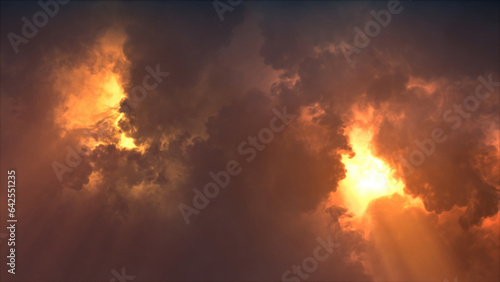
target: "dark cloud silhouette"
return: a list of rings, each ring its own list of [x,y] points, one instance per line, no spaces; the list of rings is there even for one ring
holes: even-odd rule
[[[349,64],[339,46],[343,40],[351,44],[355,34],[353,27],[362,27],[372,19],[369,11],[387,9],[386,2],[244,2],[220,20],[211,2],[73,2],[61,6],[58,14],[15,54],[6,35],[11,31],[20,33],[21,17],[31,15],[40,9],[35,2],[2,2],[1,84],[2,96],[2,169],[16,168],[19,179],[18,279],[31,281],[64,280],[107,281],[112,278],[111,270],[125,268],[140,281],[163,281],[280,280],[283,272],[312,254],[318,236],[331,235],[337,222],[341,228],[340,247],[310,275],[309,281],[440,280],[458,275],[461,280],[494,280],[498,271],[498,243],[492,221],[498,217],[498,97],[498,88],[474,110],[457,130],[450,127],[455,123],[443,120],[443,113],[475,92],[479,75],[498,81],[498,2],[400,2],[404,8]],[[405,206],[406,199],[399,195],[375,200],[367,211],[374,232],[363,230],[344,206],[333,206],[329,199],[346,175],[342,154],[355,155],[345,128],[354,120],[353,107],[373,108],[375,131],[372,144],[378,157],[397,169],[417,146],[415,141],[430,138],[434,128],[441,127],[449,138],[408,175],[400,174],[406,194],[422,199],[425,208]],[[109,68],[122,77],[121,85],[126,96],[109,114],[85,128],[65,128],[58,121],[73,92],[61,86],[65,80],[75,81],[74,90],[86,82],[77,73],[97,74]],[[228,161],[236,160],[243,170],[186,225],[178,207],[181,202],[192,206],[193,192],[212,180],[209,173],[224,170]],[[250,161],[238,152],[238,145],[269,125],[274,109],[285,109],[297,117]],[[82,140],[100,142],[60,183],[51,166],[55,160],[64,164],[68,147],[76,150]],[[133,88],[143,83],[148,67],[170,73],[132,108]],[[120,30],[124,35],[121,60],[103,50],[103,38]],[[121,133],[134,139],[137,148],[119,147]],[[430,244],[429,250],[404,262],[405,252],[415,252]],[[434,269],[435,249],[443,260],[442,269]],[[117,127],[112,124],[119,112],[124,114]],[[422,239],[412,233],[416,230],[428,236]],[[84,129],[93,136],[84,140]]]

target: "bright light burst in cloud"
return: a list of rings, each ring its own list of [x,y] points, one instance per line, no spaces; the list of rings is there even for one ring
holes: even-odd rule
[[[364,212],[371,201],[377,198],[395,193],[403,193],[404,184],[401,181],[394,179],[395,170],[381,160],[374,156],[370,147],[370,142],[373,135],[369,128],[352,127],[348,133],[355,156],[353,157],[347,154],[341,157],[347,171],[346,178],[339,183],[341,188],[340,191],[344,198],[346,204],[355,214],[360,215]]]

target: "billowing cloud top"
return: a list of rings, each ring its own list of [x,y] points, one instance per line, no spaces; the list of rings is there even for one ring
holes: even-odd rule
[[[498,279],[499,139],[499,19],[497,2],[326,2],[248,2],[223,0],[211,2],[78,2],[6,2],[1,4],[1,149],[2,183],[7,183],[7,170],[17,170],[18,272],[14,278],[7,275],[7,264],[1,266],[2,281],[109,281],[123,266],[140,281],[247,281],[306,280],[292,268],[313,254],[320,237],[325,239],[339,226],[340,244],[313,272],[306,272],[308,281],[419,281],[426,280],[491,281]],[[370,202],[363,216],[352,214],[338,192],[348,173],[344,160],[357,154],[351,129],[362,122],[372,135],[369,146],[373,156],[395,171],[394,178],[404,186],[403,195],[386,195]],[[2,188],[2,227],[6,220],[7,191]],[[35,15],[40,11],[50,14],[45,25]],[[423,206],[408,206],[409,198],[421,199]],[[216,194],[207,197],[207,189]]]

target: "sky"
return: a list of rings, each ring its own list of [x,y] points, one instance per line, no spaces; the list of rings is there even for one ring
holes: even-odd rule
[[[469,1],[244,1],[240,0],[192,1],[45,1],[1,1],[0,79],[1,103],[0,277],[2,281],[450,281],[498,281],[500,274],[499,191],[500,184],[499,47],[499,2]],[[8,221],[15,206],[15,233]],[[15,190],[7,185],[15,178]],[[15,262],[9,258],[14,246]]]

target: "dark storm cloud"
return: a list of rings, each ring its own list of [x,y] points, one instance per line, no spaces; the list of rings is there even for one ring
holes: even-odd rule
[[[392,121],[388,118],[384,119],[381,128],[375,137],[377,149],[382,156],[393,160],[394,164],[399,153],[406,157],[411,152],[406,150],[415,146],[414,140],[426,138],[437,125],[448,129],[452,123],[437,122],[445,111],[456,103],[462,104],[466,96],[474,93],[476,84],[458,82],[465,77],[473,81],[480,75],[486,76],[493,72],[494,81],[498,81],[498,20],[498,4],[484,3],[459,3],[443,2],[431,5],[416,3],[401,2],[404,9],[400,15],[392,15],[392,21],[353,62],[354,67],[347,64],[341,51],[337,48],[335,53],[328,50],[313,55],[313,47],[339,43],[345,33],[334,28],[342,25],[341,19],[336,19],[331,38],[320,36],[324,33],[321,26],[315,31],[304,28],[314,16],[314,21],[333,21],[324,12],[312,14],[301,13],[299,17],[295,17],[296,10],[278,13],[280,4],[274,4],[263,21],[263,35],[267,40],[260,51],[273,67],[283,69],[299,77],[294,87],[280,85],[280,99],[293,106],[306,105],[318,102],[328,105],[337,113],[343,113],[354,103],[373,105],[379,114],[403,115],[402,120]],[[456,131],[446,144],[436,149],[437,153],[421,167],[416,168],[416,173],[406,179],[408,192],[422,197],[428,210],[440,212],[449,210],[455,205],[469,207],[460,222],[464,228],[481,222],[482,218],[495,215],[498,211],[498,177],[488,183],[483,175],[492,173],[484,161],[488,158],[497,159],[497,148],[486,143],[490,128],[484,128],[484,122],[491,122],[498,131],[498,90],[472,114],[470,124]],[[410,77],[446,85],[432,93],[425,94],[426,90],[409,85]],[[368,21],[362,17],[353,20],[355,26],[363,26]],[[289,26],[282,23],[286,13],[295,20]],[[382,102],[388,102],[389,110],[385,111],[379,107]],[[310,38],[323,38],[313,46]],[[359,4],[366,9],[382,9],[374,5],[369,7]],[[287,35],[278,41],[276,34]],[[439,169],[444,173],[433,173]],[[278,32],[283,28],[288,32]]]
[[[320,222],[314,216],[346,174],[339,153],[352,152],[344,131],[352,104],[373,105],[378,113],[404,114],[403,120],[385,119],[375,137],[376,148],[380,156],[397,166],[397,156],[411,151],[414,138],[423,138],[438,124],[432,119],[454,101],[462,101],[477,75],[498,70],[498,36],[498,16],[492,15],[499,4],[403,3],[404,11],[349,65],[336,45],[355,36],[352,27],[364,25],[370,19],[368,11],[384,9],[386,3],[336,2],[293,3],[283,2],[241,4],[221,22],[210,2],[167,2],[83,3],[69,3],[16,57],[11,57],[8,42],[2,41],[2,113],[15,113],[16,118],[2,118],[2,144],[2,165],[14,165],[29,172],[30,210],[24,212],[25,230],[35,229],[34,235],[22,234],[30,249],[23,249],[19,264],[30,270],[21,274],[23,279],[110,280],[110,270],[127,266],[127,272],[143,280],[279,280],[282,272],[308,255],[331,220]],[[145,147],[145,151],[120,149],[112,144],[98,146],[71,175],[62,191],[49,165],[52,160],[65,158],[64,144],[76,145],[79,134],[73,133],[61,141],[52,111],[60,102],[60,94],[42,74],[52,72],[50,61],[57,54],[61,64],[74,65],[81,61],[94,59],[93,49],[99,36],[114,24],[125,28],[127,37],[123,52],[131,64],[129,81],[124,87],[130,100],[132,87],[142,84],[149,65],[171,74],[129,113],[120,128]],[[463,127],[423,165],[405,180],[408,194],[422,197],[428,210],[437,213],[450,210],[455,206],[467,207],[460,224],[473,229],[486,217],[496,214],[498,179],[483,167],[497,160],[496,149],[485,145],[487,128],[474,127],[472,121]],[[340,249],[311,276],[311,280],[372,280],[359,259],[347,259],[370,251],[359,230],[346,229]],[[225,55],[241,52],[231,45],[249,12],[258,13],[260,33],[249,36],[251,42],[263,42],[244,50],[282,74],[270,90],[254,82],[238,65],[246,53],[233,62],[225,62]],[[190,225],[186,226],[177,207],[179,203],[191,203],[194,187],[200,188],[210,180],[209,172],[222,170],[230,159],[236,160],[245,168]],[[268,125],[274,107],[286,107],[290,113],[315,114],[311,121],[295,120],[249,163],[237,152],[238,144]],[[28,4],[6,6],[2,5],[2,36],[19,27],[21,15],[32,13]],[[445,81],[435,94],[427,95],[425,90],[409,86],[410,78]],[[474,113],[474,121],[492,120],[499,108],[489,101]],[[101,178],[91,187],[82,188],[90,179],[91,172],[98,172]],[[470,82],[468,88],[457,82],[464,77]],[[25,159],[34,160],[33,164],[19,163]],[[42,263],[33,258],[48,257]]]
[[[238,94],[234,88],[232,93],[223,88],[240,78],[233,73],[218,66],[216,62],[221,55],[218,51],[229,44],[233,28],[243,20],[244,7],[240,7],[226,17],[224,23],[220,22],[211,5],[205,5],[193,2],[183,2],[171,3],[151,2],[149,6],[137,2],[127,5],[130,22],[126,24],[127,40],[124,47],[125,54],[131,62],[131,79],[128,86],[142,85],[146,66],[160,66],[160,70],[171,72],[170,76],[155,89],[154,97],[141,102],[142,111],[132,111],[130,117],[137,130],[133,135],[141,141],[149,137],[158,139],[168,134],[181,134],[185,132],[199,134],[207,117],[222,103],[230,97]]]
[[[261,50],[262,54],[273,67],[287,70],[290,76],[298,75],[298,82],[293,86],[282,84],[279,91],[281,100],[294,107],[319,102],[338,113],[344,113],[354,104],[375,106],[377,116],[383,117],[381,127],[374,138],[376,148],[380,156],[388,160],[395,166],[400,165],[399,155],[406,157],[415,147],[414,139],[422,140],[430,136],[433,129],[439,126],[447,130],[449,141],[436,147],[436,153],[427,159],[424,165],[415,168],[415,172],[404,180],[407,186],[406,192],[422,198],[427,210],[439,213],[456,207],[467,207],[457,222],[462,228],[467,229],[498,213],[498,144],[492,143],[492,129],[498,131],[498,89],[472,113],[470,120],[463,119],[467,123],[455,132],[448,131],[452,123],[442,121],[442,114],[455,103],[462,104],[466,96],[474,94],[478,75],[486,77],[492,72],[495,82],[499,79],[498,64],[498,5],[484,2],[466,3],[441,2],[434,5],[402,2],[404,9],[400,16],[394,16],[391,23],[353,62],[354,67],[347,64],[341,51],[333,52],[328,49],[315,55],[311,55],[310,38],[323,33],[321,25],[316,31],[301,31],[301,27],[312,21],[332,21],[320,12],[310,16],[295,17],[287,30],[282,22],[283,14],[277,16],[279,8],[263,20],[263,35],[268,39]],[[333,24],[332,34],[339,35],[328,38],[324,37],[316,46],[334,45],[347,38],[344,31],[335,29]],[[411,78],[437,83],[437,91],[429,91],[409,84]],[[349,24],[362,27],[367,20],[356,18]],[[381,108],[382,102],[388,102],[388,110]],[[277,41],[275,32],[286,36]],[[484,275],[495,275],[493,270]],[[463,255],[458,260],[467,260]],[[281,28],[288,32],[278,32]]]
[[[498,211],[498,165],[498,149],[492,142],[491,127],[498,129],[498,116],[494,104],[499,102],[492,94],[491,101],[485,100],[476,111],[469,113],[471,118],[462,120],[463,125],[455,130],[451,127],[456,123],[443,120],[443,113],[454,104],[462,104],[465,97],[474,91],[474,87],[460,86],[460,88],[440,89],[435,94],[423,95],[415,95],[417,90],[403,91],[403,95],[414,95],[408,107],[398,104],[401,111],[405,116],[402,120],[394,121],[384,120],[376,136],[377,146],[380,153],[400,165],[408,175],[405,179],[407,186],[407,192],[416,196],[421,196],[428,210],[438,212],[448,211],[455,206],[467,206],[466,212],[460,220],[460,224],[465,228],[474,225],[479,225],[483,218],[495,215]],[[411,151],[419,148],[417,144],[429,139],[435,128],[441,128],[447,137],[445,143],[435,145],[434,153],[430,152],[422,164],[411,168],[415,171],[408,173]],[[443,99],[438,93],[443,91],[447,98]],[[418,109],[415,105],[422,105],[424,112]],[[399,150],[394,150],[394,144],[398,144]],[[398,159],[401,155],[405,160]],[[389,144],[386,140],[393,140]],[[419,121],[418,125],[414,121]]]

